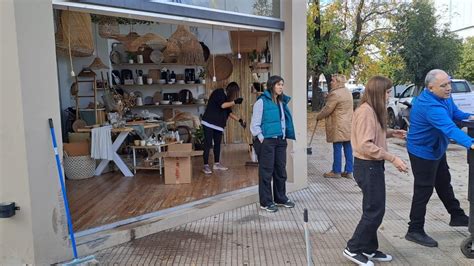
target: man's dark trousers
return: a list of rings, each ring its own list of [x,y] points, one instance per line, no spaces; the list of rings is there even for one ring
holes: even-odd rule
[[[286,182],[287,178],[286,167],[286,158],[287,140],[280,138],[265,138],[262,144],[257,139],[254,143],[256,152],[258,157],[259,167],[259,197],[261,206],[268,206],[274,202],[277,203],[285,203],[289,200],[286,195]],[[273,198],[272,195],[272,190],[271,183],[273,177]]]
[[[363,194],[363,198],[362,207],[363,211],[362,216],[351,239],[348,241],[347,246],[352,253],[359,253],[363,252],[368,253],[374,253],[378,248],[378,244],[377,231],[384,218],[386,197],[385,188],[384,161],[364,160],[355,158],[354,163],[354,178],[361,189]]]
[[[438,160],[429,160],[421,158],[409,153],[410,160],[414,177],[414,190],[410,215],[410,219],[408,232],[424,232],[424,228],[426,209],[427,204],[433,192],[433,188],[435,188],[438,195],[450,215],[453,217],[465,215],[464,211],[460,207],[460,203],[455,197],[451,183],[451,177],[445,154]]]

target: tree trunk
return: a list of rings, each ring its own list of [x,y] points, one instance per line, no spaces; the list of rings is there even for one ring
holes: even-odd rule
[[[320,73],[315,73],[313,76],[312,88],[313,94],[312,92],[311,109],[313,111],[320,111],[324,103],[323,98],[322,91],[320,87],[319,86],[319,77]]]

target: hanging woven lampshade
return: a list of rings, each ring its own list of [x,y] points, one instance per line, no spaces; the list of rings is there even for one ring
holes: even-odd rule
[[[119,30],[119,25],[116,19],[114,17],[106,22],[102,23],[99,23],[99,35],[103,38],[110,38],[110,37],[118,35],[120,33]]]
[[[57,51],[63,54],[71,54],[71,56],[80,57],[87,57],[92,55],[94,50],[93,44],[92,27],[90,14],[79,12],[65,10],[60,12],[59,19],[58,29],[55,35]]]
[[[163,58],[164,58],[163,62],[168,63],[176,63],[180,54],[180,47],[179,43],[175,40],[170,39],[167,44],[167,46],[163,53]]]
[[[182,64],[191,65],[200,65],[204,64],[204,60],[203,49],[195,35],[189,31],[189,27],[182,25],[178,25],[177,30],[170,36],[169,41],[175,41],[178,45],[180,49],[178,59],[178,63]]]
[[[141,44],[141,45],[145,44],[154,50],[158,50],[162,51],[167,45],[167,40],[161,36],[153,33],[148,33],[144,35],[137,39]]]
[[[95,70],[105,69],[109,69],[109,67],[103,63],[101,59],[99,57],[95,57],[93,61],[89,66],[90,69]]]
[[[171,35],[169,39],[173,39],[178,41],[180,43],[184,43],[192,39],[192,38],[196,38],[189,30],[189,26],[179,25],[178,26],[175,32]]]
[[[119,41],[123,44],[126,51],[131,52],[137,52],[140,45],[138,46],[135,44],[132,43],[141,36],[138,33],[134,32],[130,32],[129,34],[125,35],[114,35],[109,38],[115,39]]]

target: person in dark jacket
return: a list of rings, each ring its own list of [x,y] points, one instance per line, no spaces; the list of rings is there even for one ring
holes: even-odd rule
[[[295,139],[295,133],[291,114],[287,104],[291,98],[283,93],[284,79],[279,76],[271,76],[267,82],[267,90],[259,97],[254,105],[250,130],[254,137],[254,146],[258,157],[259,165],[259,196],[261,208],[269,212],[275,212],[278,210],[277,206],[292,208],[296,205],[286,196],[286,182],[287,178],[286,167],[286,159],[287,139]],[[273,198],[271,183],[273,178]]]
[[[439,244],[424,232],[424,228],[426,209],[427,204],[435,188],[438,195],[451,217],[449,226],[468,226],[469,218],[464,212],[454,194],[449,169],[446,158],[446,151],[449,143],[449,139],[453,139],[458,144],[468,149],[474,149],[473,139],[457,127],[454,120],[474,119],[472,114],[465,113],[458,109],[451,96],[451,79],[443,70],[435,69],[427,73],[425,80],[425,90],[415,99],[410,115],[410,126],[407,139],[407,147],[414,177],[414,189],[410,215],[409,227],[405,239],[429,247],[435,247]]]
[[[239,122],[242,127],[245,128],[246,124],[243,120],[232,113],[232,107],[237,104],[242,104],[244,98],[237,97],[240,90],[240,88],[236,82],[230,82],[225,90],[222,88],[217,89],[212,92],[209,98],[205,112],[202,118],[202,123],[204,131],[204,150],[203,154],[204,164],[202,171],[206,174],[212,174],[212,171],[209,165],[209,153],[212,146],[213,146],[214,160],[213,170],[219,170],[224,171],[229,169],[220,163],[220,148],[223,132],[229,117]]]

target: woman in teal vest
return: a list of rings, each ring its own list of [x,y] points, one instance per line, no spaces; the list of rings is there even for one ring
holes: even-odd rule
[[[295,139],[295,135],[292,116],[288,107],[288,103],[291,98],[283,93],[284,81],[282,77],[278,76],[271,76],[267,82],[267,90],[259,97],[254,105],[250,130],[254,138],[254,147],[258,157],[259,165],[259,195],[261,208],[269,212],[275,212],[278,210],[277,206],[289,208],[293,208],[295,205],[286,195],[286,182],[287,178],[286,167],[286,159],[287,139]],[[273,198],[271,182],[273,178]]]

